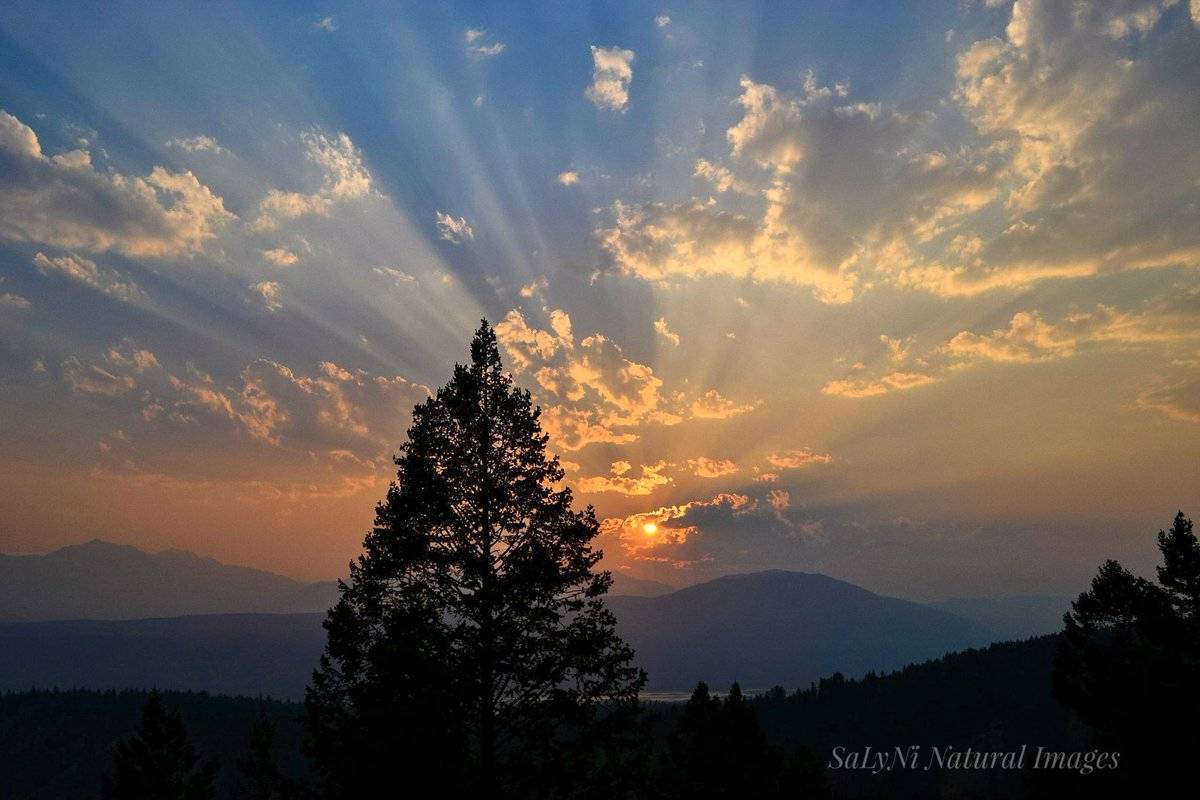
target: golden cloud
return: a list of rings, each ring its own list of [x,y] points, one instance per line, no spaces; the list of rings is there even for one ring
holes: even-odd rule
[[[87,150],[75,150],[53,156],[44,155],[35,131],[10,114],[0,110],[0,237],[20,241],[34,241],[66,249],[99,252],[113,250],[132,257],[166,257],[195,254],[234,215],[225,209],[223,201],[190,172],[172,173],[157,165],[144,178],[95,170]]]
[[[581,493],[598,493],[613,492],[631,496],[642,496],[650,494],[657,488],[672,483],[671,478],[663,475],[662,471],[669,466],[664,460],[651,465],[642,465],[640,469],[641,475],[631,476],[632,465],[626,461],[618,461],[612,463],[609,475],[577,478],[573,482],[573,487]]]
[[[693,417],[703,419],[725,419],[741,415],[754,409],[756,404],[750,403],[740,404],[722,396],[716,389],[710,389],[691,404],[691,412]]]
[[[826,464],[832,462],[832,456],[827,454],[820,454],[806,448],[800,448],[773,453],[768,457],[768,462],[773,466],[780,469],[798,469],[817,464]]]
[[[705,478],[717,478],[737,473],[740,469],[734,461],[726,459],[717,459],[701,456],[696,458],[688,460],[687,464],[695,476]]]
[[[720,493],[706,500],[697,500],[675,505],[662,506],[656,509],[637,513],[621,518],[606,518],[601,523],[601,532],[604,537],[615,540],[626,553],[641,553],[668,545],[680,544],[699,531],[693,525],[672,525],[671,523],[684,517],[692,510],[709,507],[724,507],[736,512],[746,509],[750,506],[750,498],[744,494],[732,493]]]

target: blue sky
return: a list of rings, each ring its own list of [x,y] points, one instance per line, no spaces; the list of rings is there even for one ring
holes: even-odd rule
[[[1148,533],[1199,496],[1193,456],[1200,434],[1200,157],[1195,149],[1200,5],[1136,0],[1090,7],[1023,2],[735,4],[7,4],[0,12],[0,352],[3,552],[39,552],[96,535],[151,548],[177,546],[308,577],[331,577],[356,550],[414,403],[447,378],[481,315],[496,323],[518,381],[535,392],[577,494],[607,519],[603,542],[610,565],[676,583],[771,566],[821,571],[909,596],[1075,590],[1104,556],[1149,563]]]

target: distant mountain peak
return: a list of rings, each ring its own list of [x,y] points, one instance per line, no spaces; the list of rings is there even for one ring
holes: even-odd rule
[[[336,599],[336,585],[326,582],[311,584],[255,568],[225,564],[213,558],[176,548],[150,554],[129,544],[118,544],[98,538],[63,547],[48,554],[0,558],[0,621],[88,619],[110,620],[237,612],[270,613],[326,611]]]
[[[856,585],[821,574],[779,570],[727,575],[659,597],[612,597],[608,603],[619,621],[618,631],[635,650],[639,664],[648,671],[651,689],[688,690],[698,679],[721,685],[737,680],[748,688],[767,688],[778,683],[795,688],[837,670],[850,675],[895,668],[965,647],[983,645],[993,640],[992,633],[979,624],[956,615],[905,600],[879,595]]]
[[[855,593],[867,596],[880,597],[876,593],[857,585],[823,574],[780,569],[769,569],[760,571],[741,573],[732,573],[686,587],[680,592],[713,592],[736,586],[740,588],[757,586],[774,589],[807,591],[812,590],[820,590]]]
[[[120,544],[98,538],[94,538],[82,543],[64,546],[47,554],[49,558],[60,556],[88,556],[102,554],[135,554],[146,555],[143,551],[132,545]]]

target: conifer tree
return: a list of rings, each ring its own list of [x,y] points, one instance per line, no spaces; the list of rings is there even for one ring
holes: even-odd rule
[[[616,636],[614,619],[603,603],[612,575],[595,569],[602,554],[591,547],[600,527],[591,508],[576,512],[556,456],[548,458],[538,410],[502,369],[495,333],[484,320],[472,341],[470,364],[456,366],[451,381],[415,410],[407,439],[396,458],[397,478],[377,508],[375,522],[326,622],[328,645],[306,697],[309,752],[325,792],[346,797],[388,775],[412,789],[414,780],[432,779],[443,797],[473,789],[489,797],[612,796],[628,774],[622,755],[632,734],[643,673],[631,665],[632,651]]]
[[[718,773],[724,756],[721,726],[721,703],[719,698],[712,695],[706,682],[699,682],[693,691],[674,730],[668,737],[668,764],[666,773],[671,795],[682,797],[712,788],[712,775]]]
[[[265,707],[261,707],[257,718],[250,731],[248,751],[236,764],[239,773],[238,787],[234,795],[241,800],[279,800],[285,796],[285,783],[277,765],[274,754],[275,724],[268,718]]]
[[[1122,767],[1116,778],[1105,783],[1116,794],[1130,790],[1120,779],[1145,774],[1190,776],[1191,762],[1200,740],[1195,720],[1200,710],[1200,545],[1194,533],[1192,521],[1179,512],[1169,530],[1159,532],[1157,539],[1163,563],[1157,570],[1158,583],[1134,575],[1113,559],[1102,565],[1089,590],[1078,597],[1066,618],[1055,662],[1054,685],[1057,698],[1096,732],[1099,745],[1121,752]]]
[[[701,681],[693,692],[668,740],[667,758],[660,776],[660,792],[667,797],[682,800],[798,800],[827,797],[829,793],[821,763],[806,749],[800,748],[790,757],[769,742],[759,726],[754,709],[735,681],[724,700],[711,695],[707,685]]]
[[[209,800],[214,797],[214,782],[217,770],[216,761],[199,762],[179,713],[164,706],[157,691],[152,691],[143,708],[141,721],[135,733],[118,743],[114,751],[111,773],[104,777],[104,796],[109,800]]]

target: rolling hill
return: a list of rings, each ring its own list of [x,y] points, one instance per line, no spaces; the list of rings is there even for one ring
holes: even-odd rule
[[[998,638],[1007,640],[1020,639],[1060,632],[1063,628],[1063,616],[1070,610],[1072,598],[1056,596],[1028,595],[999,598],[955,598],[929,603],[929,606],[975,621],[994,631]]]
[[[750,689],[783,685],[794,689],[836,671],[850,676],[897,668],[963,648],[985,644],[997,638],[987,627],[943,611],[881,595],[822,575],[775,571],[725,577],[655,597],[610,596],[621,634],[635,647],[638,662],[648,671],[650,690],[687,692],[700,679],[719,686],[737,680]],[[79,619],[0,623],[0,689],[51,688],[162,688],[299,698],[323,645],[322,613],[186,614],[134,620]],[[113,580],[94,576],[68,597],[54,597],[42,586],[45,605],[54,615],[127,616],[142,608],[224,609],[240,601],[251,608],[275,608],[306,604],[323,609],[327,601],[310,586],[254,570],[224,567],[204,558],[150,556],[136,550],[91,544],[82,549],[105,557],[94,561],[92,571],[116,564],[124,580],[148,581],[141,590],[122,593],[123,605],[111,601],[83,607],[84,599]],[[87,574],[78,549],[67,560],[66,575]],[[175,605],[169,607],[168,586],[173,577],[184,587]],[[34,611],[26,604],[16,610],[26,615]]]
[[[95,540],[65,547],[45,555],[0,555],[0,621],[101,620],[126,620],[204,614],[276,613],[288,614],[324,612],[338,600],[337,581],[304,582],[259,569],[227,564],[177,548],[150,554],[132,546]],[[671,585],[614,572],[613,595],[654,596],[673,592]]]
[[[46,555],[0,556],[0,621],[32,621],[82,619],[111,620],[226,613],[299,613],[325,611],[336,596],[336,583],[306,583],[258,569],[229,565],[179,549],[150,554],[131,546],[95,540],[86,543],[65,547]]]
[[[780,570],[722,577],[654,598],[614,597],[608,602],[619,622],[622,636],[634,647],[640,664],[648,671],[650,690],[687,691],[700,679],[719,686],[736,680],[749,690],[780,685],[795,689],[836,671],[853,677],[870,671],[890,670],[956,650],[987,644],[996,638],[991,630],[975,622],[916,603],[877,595],[860,587],[821,575]]]
[[[201,691],[240,696],[300,699],[325,644],[322,614],[233,614],[116,621],[82,620],[0,624],[0,691],[36,688],[144,689],[155,688],[185,691]]]

